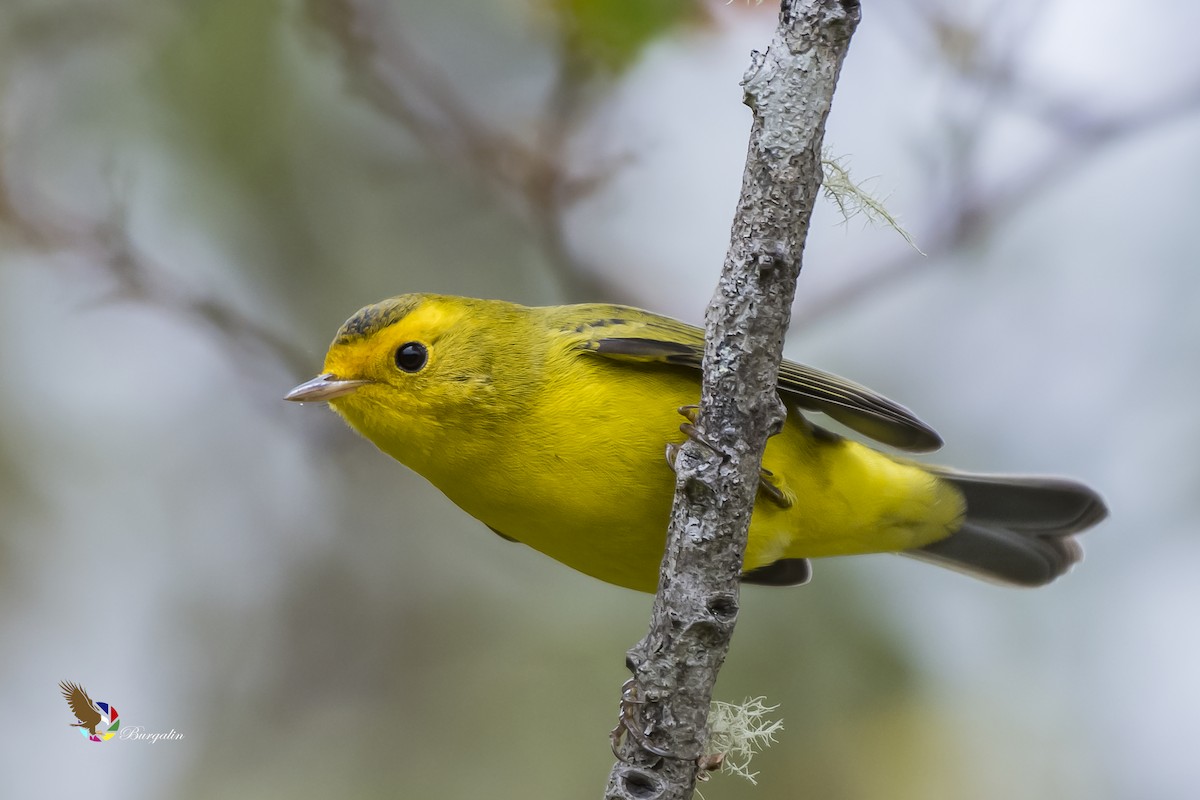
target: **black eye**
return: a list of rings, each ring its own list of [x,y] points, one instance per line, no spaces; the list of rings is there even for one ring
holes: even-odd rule
[[[395,352],[395,362],[400,369],[406,372],[416,372],[423,368],[427,361],[427,351],[426,346],[418,342],[409,342],[400,346]]]

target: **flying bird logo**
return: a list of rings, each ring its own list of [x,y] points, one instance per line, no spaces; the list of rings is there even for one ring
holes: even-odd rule
[[[81,733],[91,741],[98,742],[107,741],[115,736],[120,726],[117,709],[106,702],[93,702],[86,690],[77,684],[65,681],[60,683],[60,687],[71,711],[79,722],[69,725],[79,728]]]

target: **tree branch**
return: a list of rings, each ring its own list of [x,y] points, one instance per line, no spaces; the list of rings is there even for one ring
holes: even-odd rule
[[[133,240],[128,224],[126,201],[114,187],[111,207],[103,219],[95,221],[74,218],[26,186],[19,191],[12,187],[4,165],[0,163],[0,234],[8,234],[19,246],[42,252],[71,252],[112,282],[112,288],[96,303],[139,302],[168,313],[175,318],[189,318],[208,327],[240,355],[250,352],[282,365],[293,374],[302,373],[310,367],[311,355],[282,334],[220,297],[208,295],[175,279]],[[232,362],[256,375],[257,371],[240,357]]]
[[[699,430],[714,451],[692,440],[678,454],[675,504],[649,632],[627,655],[634,677],[626,687],[618,736],[623,734],[605,796],[611,800],[641,800],[691,797],[707,742],[706,725],[713,687],[729,646],[739,607],[739,582],[749,522],[758,485],[760,462],[767,438],[781,428],[785,413],[774,389],[811,212],[820,189],[823,133],[837,76],[861,11],[856,0],[783,0],[776,36],[765,54],[755,53],[743,84],[753,119],[744,177],[723,272],[708,311]]]

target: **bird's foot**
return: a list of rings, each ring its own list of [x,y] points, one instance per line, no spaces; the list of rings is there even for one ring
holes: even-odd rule
[[[680,424],[679,430],[690,438],[704,445],[717,454],[724,454],[720,448],[701,434],[696,425],[699,414],[699,405],[687,405],[679,408],[678,412],[688,421]]]
[[[760,468],[759,475],[759,491],[781,507],[785,509],[792,507],[792,499],[784,492],[775,476],[773,472],[765,468]]]
[[[760,468],[759,477],[759,491],[782,508],[791,508],[792,500],[785,493],[776,479],[773,472],[765,468]],[[687,405],[679,408],[678,412],[688,420],[680,425],[680,431],[717,453],[722,452],[718,447],[702,436],[694,424],[698,418],[699,405]],[[665,454],[668,463],[674,471],[680,444],[668,443]]]

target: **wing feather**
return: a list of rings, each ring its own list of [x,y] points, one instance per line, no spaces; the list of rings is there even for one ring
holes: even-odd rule
[[[906,408],[859,384],[808,366],[785,360],[781,365],[777,386],[785,401],[801,409],[823,413],[863,435],[899,449],[916,452],[935,450],[943,444],[938,434]],[[562,321],[562,330],[580,336],[578,348],[613,359],[673,364],[699,370],[703,362],[704,331],[691,325],[634,308],[607,306],[568,306]]]

